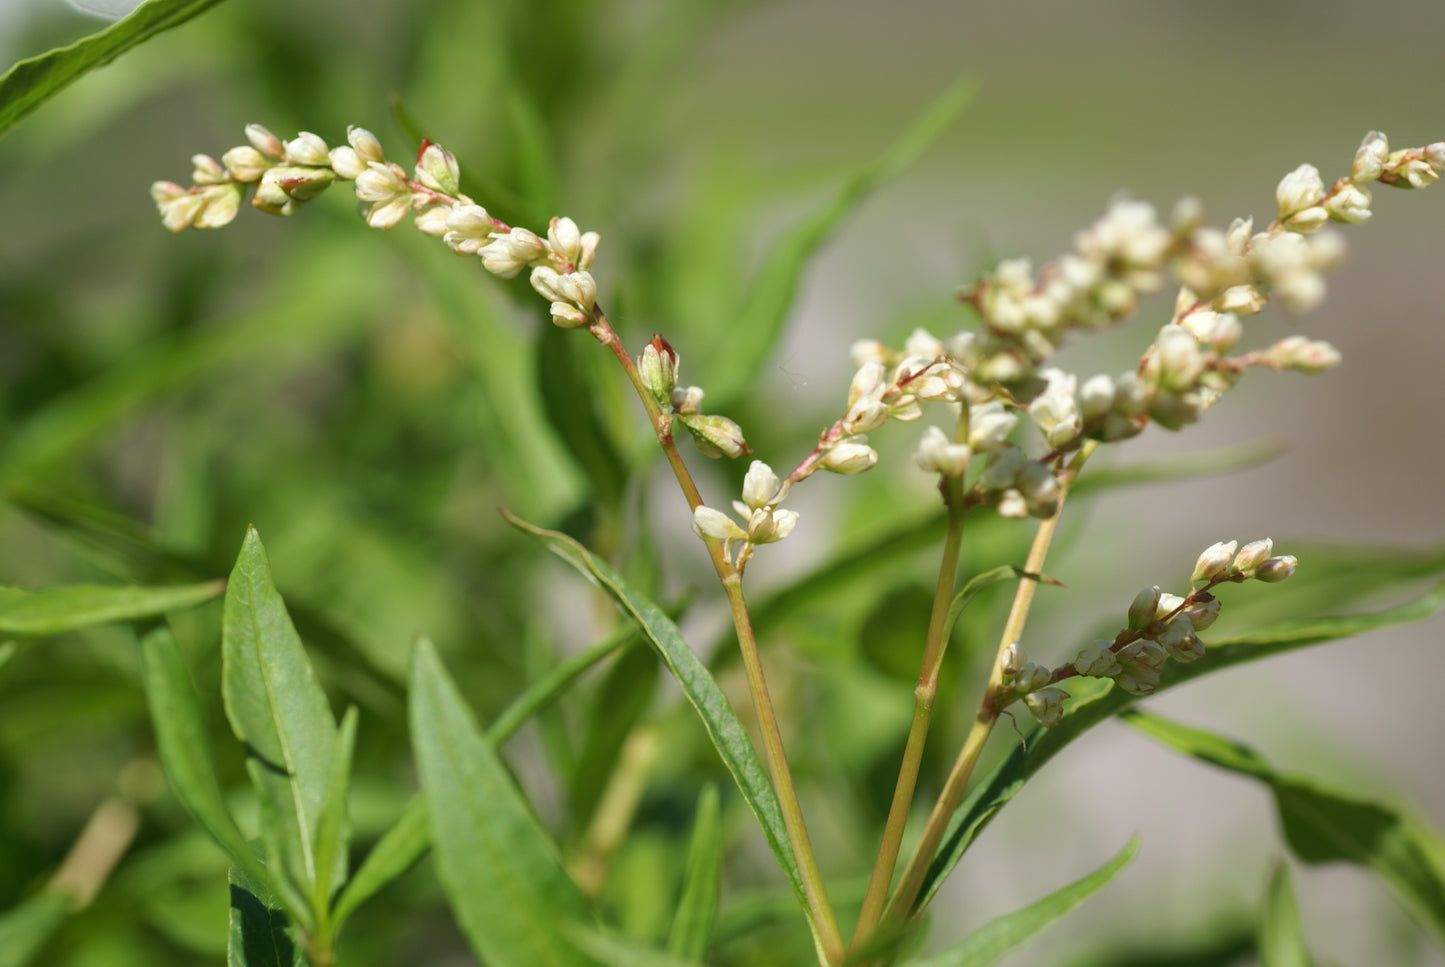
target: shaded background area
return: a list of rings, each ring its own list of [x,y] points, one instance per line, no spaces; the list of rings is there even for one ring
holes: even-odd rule
[[[524,283],[502,284],[409,229],[368,233],[339,189],[286,221],[247,210],[224,232],[167,234],[145,191],[153,179],[186,180],[192,152],[223,153],[253,120],[286,137],[306,128],[336,144],[349,122],[373,129],[398,161],[411,149],[387,102],[394,92],[428,133],[458,154],[471,194],[527,225],[560,211],[603,233],[598,282],[629,346],[661,330],[682,353],[684,380],[706,387],[777,469],[800,458],[843,404],[853,338],[900,340],[916,324],[945,336],[972,321],[950,294],[998,257],[1051,258],[1122,189],[1162,207],[1193,192],[1219,225],[1242,213],[1267,223],[1280,175],[1309,160],[1329,179],[1346,172],[1360,136],[1377,127],[1399,148],[1445,138],[1438,70],[1445,6],[1421,2],[1359,10],[1343,3],[938,3],[492,4],[455,2],[225,4],[79,83],[0,142],[0,480],[13,504],[0,512],[0,584],[225,574],[247,522],[256,523],[334,698],[362,705],[363,789],[354,814],[361,836],[381,830],[409,789],[399,678],[417,630],[438,641],[483,718],[492,716],[549,655],[559,629],[535,613],[576,610],[560,627],[564,648],[591,638],[594,602],[500,524],[496,504],[585,536],[671,592],[697,579],[704,599],[689,627],[700,644],[717,634],[698,555],[664,481],[599,496],[620,510],[612,521],[581,512],[605,474],[560,443],[548,425],[578,426],[576,385],[601,387],[599,427],[616,459],[646,465],[645,429],[596,355],[549,329]],[[1289,446],[1273,463],[1205,481],[1124,491],[1095,500],[1051,570],[1070,590],[1043,595],[1027,645],[1038,657],[1061,661],[1149,583],[1179,589],[1198,550],[1217,539],[1272,536],[1281,550],[1353,541],[1430,550],[1445,542],[1438,492],[1445,188],[1410,194],[1380,189],[1322,308],[1298,321],[1273,308],[1248,323],[1251,346],[1300,330],[1340,346],[1346,364],[1321,378],[1256,373],[1185,435],[1151,429],[1116,458],[1127,463],[1262,438]],[[1250,920],[1280,846],[1264,791],[1183,760],[1111,723],[1041,774],[983,838],[940,898],[930,943],[938,946],[1100,864],[1136,829],[1145,839],[1136,864],[1046,940],[1009,963],[1120,963],[1117,951],[1209,943]],[[1159,711],[1240,736],[1284,768],[1390,793],[1437,824],[1445,822],[1438,620],[1225,673],[1152,703]],[[865,594],[778,628],[769,647],[830,874],[866,871],[879,789],[889,783],[911,700],[906,672],[911,616],[932,552]],[[0,679],[0,907],[49,868],[124,764],[147,757],[150,740],[127,637],[117,631],[27,650]],[[727,300],[780,232],[825,199],[840,175],[875,157],[938,92],[961,74],[981,83],[976,101],[933,151],[849,222],[812,268],[758,392],[729,394]],[[225,912],[215,856],[164,797],[111,891],[68,937],[56,963],[212,963]],[[917,427],[890,426],[874,440],[899,473],[809,484],[799,534],[750,570],[758,587],[778,586],[850,540],[915,517],[930,505],[929,484],[908,465]],[[1295,871],[1316,956],[1341,963],[1444,964],[1375,881],[1351,869]],[[671,902],[668,851],[685,840],[698,770],[716,770],[694,735],[670,744],[606,896],[645,937]],[[443,963],[458,955],[425,869],[387,893],[395,913],[355,925],[354,962]],[[507,751],[555,829],[572,823],[590,696],[531,730]],[[1085,373],[1126,369],[1170,311],[1162,295],[1133,324],[1067,350],[1061,363]],[[8,62],[95,28],[57,5],[39,6],[0,38]],[[734,801],[732,894],[777,880]],[[202,683],[215,674],[217,614],[198,614],[186,642]],[[943,770],[974,699],[963,677],[930,755]],[[611,524],[650,521],[665,545],[654,560]],[[709,496],[731,495],[741,468],[707,468]],[[962,640],[957,671],[975,670],[986,642]],[[982,559],[1011,545],[988,531]]]

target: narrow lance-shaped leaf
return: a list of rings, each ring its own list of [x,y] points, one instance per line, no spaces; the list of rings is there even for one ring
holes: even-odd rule
[[[492,967],[580,967],[591,962],[567,935],[566,925],[589,921],[586,900],[564,870],[558,854],[491,745],[487,742],[430,641],[421,640],[415,649],[411,679],[410,715],[413,745],[427,801],[438,874],[458,921],[477,956]]]
[[[221,0],[150,0],[119,21],[70,45],[16,63],[0,80],[0,135],[4,134],[22,118],[87,73],[110,62],[125,52],[159,33],[181,24],[216,4]]]
[[[236,865],[243,866],[252,878],[265,884],[269,876],[253,853],[226,806],[209,749],[209,739],[192,682],[170,630],[159,625],[145,634],[140,643],[144,688],[163,770],[178,799]]]
[[[230,898],[228,934],[227,967],[308,967],[303,953],[290,934],[289,921],[277,897],[268,889],[266,881],[253,878],[240,868],[233,865],[229,874]]]
[[[23,636],[48,636],[105,624],[157,616],[166,612],[193,607],[219,596],[225,588],[225,582],[217,580],[202,583],[169,587],[81,585],[61,586],[32,590],[0,586],[0,634]]]
[[[939,851],[930,864],[916,909],[925,906],[975,838],[1036,771],[1087,730],[1136,703],[1139,698],[1098,679],[1069,679],[1068,688],[1073,696],[1059,724],[1051,730],[1037,728],[977,784],[955,813]],[[1362,614],[1287,621],[1210,644],[1204,658],[1190,664],[1167,664],[1156,694],[1214,671],[1325,642],[1347,638],[1390,625],[1427,618],[1445,605],[1445,585],[1438,586],[1411,602],[1393,608]]]
[[[408,802],[401,815],[370,851],[353,876],[345,884],[333,912],[333,922],[338,929],[360,904],[373,896],[388,883],[404,873],[425,853],[430,844],[428,810],[424,793],[416,793]]]
[[[1137,837],[1101,868],[1022,909],[996,918],[974,932],[960,944],[934,956],[910,962],[906,967],[989,967],[1010,951],[1025,944],[1111,880],[1137,852],[1138,842]]]
[[[1306,945],[1287,865],[1283,862],[1278,862],[1271,876],[1260,924],[1258,940],[1260,967],[1311,967],[1311,962]]]
[[[317,830],[317,878],[312,896],[313,909],[328,910],[333,893],[346,876],[350,830],[347,818],[347,801],[357,725],[358,710],[353,706],[347,710],[340,725],[331,772]]]
[[[715,786],[708,785],[700,795],[685,871],[684,887],[669,935],[668,949],[671,954],[681,959],[700,962],[706,954],[718,911],[723,843],[718,792]]]
[[[1014,565],[1001,565],[973,577],[956,593],[950,604],[943,631],[943,639],[947,640],[957,619],[975,596],[988,587],[1013,578],[1028,580],[1043,580],[1049,583],[1058,584],[1052,579],[1031,574]]]
[[[801,902],[804,898],[801,876],[786,833],[779,806],[764,769],[743,726],[711,674],[683,640],[675,624],[654,603],[628,586],[615,570],[567,536],[533,526],[503,512],[509,522],[520,529],[544,540],[551,550],[604,591],[641,630],[680,685],[763,830],[772,851]]]
[[[222,631],[222,690],[227,716],[237,737],[248,746],[248,768],[262,798],[263,837],[268,847],[268,863],[277,879],[274,884],[298,919],[309,916],[307,908],[295,909],[295,894],[308,895],[317,880],[316,841],[322,808],[331,778],[337,731],[331,712],[281,598],[274,585],[259,534],[250,527],[228,585]]]
[[[1176,723],[1135,709],[1122,717],[1127,723],[1163,743],[1209,764],[1259,780],[1272,791],[1286,840],[1298,859],[1308,863],[1348,862],[1370,869],[1388,885],[1404,909],[1440,941],[1445,941],[1445,872],[1435,860],[1442,852],[1439,834],[1428,826],[1387,805],[1362,799],[1349,792],[1331,789],[1306,777],[1277,772],[1254,749],[1216,734]]]

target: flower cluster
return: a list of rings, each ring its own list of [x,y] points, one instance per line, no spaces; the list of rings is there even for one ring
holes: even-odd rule
[[[507,226],[461,192],[459,167],[454,156],[430,140],[422,143],[412,173],[386,159],[378,140],[368,130],[348,127],[348,144],[330,149],[319,136],[305,131],[285,142],[258,124],[245,128],[249,144],[227,150],[219,162],[206,155],[194,155],[193,186],[188,189],[171,182],[155,182],[150,190],[167,229],[220,228],[234,219],[248,191],[254,190],[250,205],[273,214],[287,215],[337,181],[353,182],[361,213],[369,226],[388,231],[414,212],[416,228],[442,240],[457,254],[479,256],[486,271],[507,279],[530,267],[532,287],[550,303],[553,322],[567,329],[596,323],[596,283],[589,272],[600,238],[596,232],[582,233],[570,218],[552,218],[545,238],[526,229]]]
[[[745,525],[740,525],[723,512],[706,506],[697,506],[693,512],[693,530],[702,537],[723,541],[725,554],[732,555],[736,549],[733,565],[741,574],[756,545],[781,540],[792,531],[798,520],[797,512],[776,508],[784,494],[783,483],[767,464],[754,460],[745,477],[741,501],[734,501],[732,506]]]
[[[1028,661],[1017,641],[1003,650],[1000,658],[1001,688],[994,694],[993,707],[1000,710],[1021,697],[1040,723],[1050,728],[1057,724],[1062,714],[1062,701],[1069,696],[1056,683],[1077,676],[1109,679],[1125,691],[1142,696],[1152,694],[1160,684],[1161,671],[1169,659],[1188,663],[1203,657],[1206,649],[1197,635],[1214,624],[1221,611],[1221,600],[1210,592],[1220,584],[1256,580],[1274,584],[1293,575],[1298,561],[1290,555],[1274,556],[1272,540],[1262,539],[1240,546],[1234,541],[1215,543],[1199,555],[1191,579],[1191,591],[1184,596],[1168,593],[1155,586],[1140,590],[1128,608],[1126,625],[1111,639],[1098,639],[1081,649],[1073,660],[1052,670]]]

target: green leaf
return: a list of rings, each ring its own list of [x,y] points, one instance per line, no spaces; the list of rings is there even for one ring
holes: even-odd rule
[[[1039,576],[1033,575],[1014,565],[1001,565],[970,578],[952,599],[942,634],[944,641],[948,639],[957,620],[972,599],[980,592],[990,586],[1015,578],[1027,580],[1038,580]]]
[[[578,950],[564,926],[589,920],[585,898],[568,877],[555,850],[491,745],[486,741],[431,643],[422,639],[416,647],[412,667],[410,713],[413,743],[427,803],[439,877],[460,925],[478,958],[495,967],[572,967],[593,962]]]
[[[517,528],[542,539],[551,550],[604,591],[641,630],[680,685],[763,830],[767,842],[801,902],[805,902],[801,876],[789,842],[778,803],[765,770],[743,726],[711,674],[683,640],[676,626],[655,604],[629,587],[615,570],[566,535],[535,527],[503,511],[505,518]]]
[[[1306,777],[1277,772],[1252,748],[1207,731],[1188,727],[1136,709],[1123,716],[1124,721],[1157,740],[1202,761],[1265,783],[1274,796],[1285,838],[1294,854],[1305,863],[1348,862],[1370,869],[1388,885],[1403,908],[1440,941],[1445,941],[1445,871],[1436,860],[1442,855],[1441,837],[1432,828],[1392,807],[1329,788]]]
[[[506,93],[506,106],[513,139],[517,170],[523,195],[533,210],[548,212],[557,211],[558,181],[549,134],[549,123],[523,87],[512,87]]]
[[[1098,679],[1070,679],[1067,686],[1073,697],[1058,725],[1051,729],[1036,728],[978,783],[953,816],[940,849],[930,864],[916,909],[925,906],[975,838],[1032,775],[1062,749],[1093,726],[1134,705],[1139,698]],[[1166,667],[1156,694],[1205,674],[1315,644],[1350,637],[1387,626],[1429,617],[1445,605],[1445,585],[1438,586],[1410,603],[1376,612],[1284,622],[1211,644],[1204,658],[1189,664],[1170,663]]]
[[[178,799],[227,855],[257,882],[268,883],[268,873],[260,863],[226,807],[209,748],[209,739],[193,684],[170,630],[159,625],[143,635],[140,644],[144,688],[163,770]]]
[[[359,906],[393,880],[404,873],[423,856],[430,845],[427,807],[424,794],[418,792],[408,802],[402,814],[370,851],[352,878],[344,885],[333,912],[333,921],[338,928]]]
[[[25,967],[33,962],[67,917],[71,901],[67,895],[50,890],[41,890],[0,915],[0,967]]]
[[[264,881],[252,878],[241,868],[233,866],[229,874],[230,892],[227,967],[307,967],[305,958],[288,931],[289,921],[275,895],[268,890]]]
[[[1276,865],[1271,877],[1260,925],[1258,942],[1260,967],[1311,967],[1311,962],[1306,945],[1287,865],[1281,862]]]
[[[567,932],[581,950],[594,958],[594,962],[609,967],[699,967],[700,961],[681,959],[669,953],[656,950],[637,941],[616,934],[573,924]]]
[[[219,596],[225,588],[225,582],[217,580],[198,584],[155,588],[127,586],[79,585],[51,587],[32,591],[11,587],[0,587],[0,634],[27,636],[48,636],[104,624],[155,616],[170,611],[193,607]]]
[[[536,349],[537,383],[546,389],[541,395],[543,410],[548,422],[584,474],[602,510],[615,509],[621,501],[629,470],[601,421],[602,412],[596,401],[606,396],[599,383],[595,354],[597,347],[571,337],[576,334],[550,325],[543,330]]]
[[[221,0],[149,0],[129,15],[108,27],[70,45],[16,63],[0,80],[0,137],[22,118],[85,74],[110,62],[122,54],[159,33],[181,24],[216,4]]]
[[[1269,441],[1253,441],[1201,452],[1130,464],[1120,467],[1108,466],[1097,468],[1091,465],[1070,489],[1070,498],[1097,491],[1110,490],[1124,486],[1197,479],[1202,477],[1228,473],[1268,463],[1282,455],[1285,448]]]
[[[296,893],[308,897],[319,880],[316,851],[320,819],[332,775],[337,732],[330,709],[272,578],[260,537],[253,526],[248,532],[228,584],[222,628],[222,691],[226,712],[234,733],[247,747],[247,767],[262,799],[263,834],[276,890],[291,903],[291,914],[306,923],[307,908],[295,909]]]
[[[1137,853],[1138,837],[1132,840],[1112,859],[1099,869],[1020,910],[998,917],[981,927],[960,944],[934,956],[910,962],[909,967],[989,967],[1009,952],[1023,945],[1071,910],[1091,894],[1105,885]]]
[[[960,80],[933,102],[899,139],[880,156],[850,177],[826,205],[785,234],[762,258],[759,274],[752,282],[728,330],[728,339],[718,347],[726,358],[715,363],[708,389],[721,401],[731,400],[752,382],[755,373],[777,343],[807,267],[820,249],[873,192],[905,170],[952,124],[974,96],[976,84]]]
[[[331,772],[317,830],[316,851],[317,878],[312,896],[313,909],[329,909],[335,888],[346,879],[350,830],[347,818],[347,803],[358,716],[357,709],[352,705],[344,715],[338,731]]]
[[[720,894],[723,842],[718,791],[714,785],[707,785],[700,796],[688,854],[683,890],[669,935],[668,951],[679,959],[701,962],[707,951],[717,915]]]
[[[8,641],[0,642],[0,669],[3,669],[14,657],[18,653],[19,647],[17,642],[12,640]]]

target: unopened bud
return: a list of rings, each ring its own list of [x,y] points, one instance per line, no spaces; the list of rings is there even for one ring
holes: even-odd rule
[[[549,223],[548,238],[552,252],[566,265],[575,267],[580,260],[582,249],[582,236],[574,221],[566,217],[554,217]]]
[[[1283,220],[1318,204],[1325,194],[1325,188],[1319,172],[1313,165],[1303,164],[1283,178],[1277,187],[1276,193],[1279,217]]]
[[[1058,725],[1063,713],[1062,701],[1068,697],[1068,693],[1054,685],[1024,695],[1024,702],[1039,723],[1048,729]]]
[[[1364,183],[1378,179],[1389,157],[1388,141],[1383,133],[1371,130],[1365,137],[1356,153],[1351,174],[1351,180],[1356,183]]]
[[[370,162],[385,163],[385,158],[382,148],[377,138],[369,130],[356,126],[349,126],[347,131],[348,143],[363,161]]]
[[[1004,680],[1008,681],[1018,674],[1027,662],[1023,650],[1017,641],[1007,645],[1002,651],[999,657],[1000,669]]]
[[[733,421],[724,417],[679,413],[679,420],[690,431],[699,450],[709,457],[727,456],[735,459],[749,452],[740,427]]]
[[[1291,555],[1271,557],[1259,565],[1254,574],[1254,578],[1267,583],[1277,583],[1286,579],[1293,575],[1297,567],[1297,559]]]
[[[656,335],[645,348],[638,360],[638,370],[641,381],[652,397],[662,406],[667,406],[678,381],[679,358],[668,342],[660,335]]]
[[[1327,201],[1325,207],[1330,218],[1336,221],[1346,223],[1362,223],[1371,217],[1370,205],[1372,197],[1367,190],[1348,183]]]
[[[1200,554],[1190,580],[1191,584],[1208,581],[1224,572],[1238,547],[1237,541],[1217,542]]]
[[[915,460],[918,466],[926,472],[952,477],[962,476],[972,455],[970,448],[965,444],[953,443],[942,430],[935,426],[930,426],[924,431],[915,454]]]
[[[1196,595],[1192,604],[1182,612],[1182,616],[1187,618],[1194,631],[1203,631],[1212,626],[1219,616],[1221,608],[1221,600],[1211,594],[1202,592]]]
[[[1252,576],[1261,564],[1270,558],[1273,549],[1272,540],[1267,538],[1248,543],[1242,547],[1236,555],[1229,569],[1230,575]]]
[[[459,168],[455,157],[437,144],[425,139],[418,154],[415,172],[416,180],[429,189],[451,196],[460,194],[459,177]]]
[[[231,179],[224,166],[208,155],[202,154],[197,154],[192,157],[193,171],[193,181],[199,185],[211,185],[223,183]]]
[[[323,140],[318,136],[309,132],[300,132],[295,140],[284,142],[284,159],[294,165],[314,167],[329,166],[330,162],[329,149]]]
[[[1112,641],[1101,639],[1092,642],[1078,653],[1072,664],[1075,670],[1082,676],[1104,678],[1113,676],[1121,670],[1119,663],[1112,650]]]
[[[1155,621],[1161,598],[1161,589],[1157,586],[1140,590],[1128,609],[1128,628],[1138,630],[1146,627]]]
[[[563,302],[553,302],[550,307],[550,315],[554,324],[561,328],[567,329],[578,328],[588,325],[593,321],[591,314],[569,303]]]
[[[822,459],[821,465],[825,470],[844,475],[862,473],[877,464],[878,453],[866,444],[866,436],[852,436],[841,439],[831,447]]]
[[[247,183],[254,182],[261,178],[265,171],[273,165],[260,151],[249,145],[230,149],[222,157],[222,161],[231,177],[240,182]]]
[[[264,155],[273,159],[279,160],[283,157],[285,150],[283,142],[268,130],[259,124],[248,124],[245,129],[246,135],[252,146]]]

